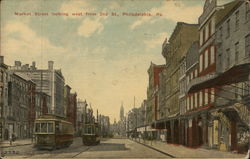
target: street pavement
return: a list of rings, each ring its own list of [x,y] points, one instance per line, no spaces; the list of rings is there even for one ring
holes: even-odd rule
[[[22,140],[17,140],[10,145],[10,141],[7,140],[0,142],[0,148],[15,147],[17,146],[30,145],[32,144],[32,140],[30,139],[24,139]]]
[[[137,158],[192,158],[243,158],[246,156],[242,154],[236,154],[229,152],[222,152],[214,150],[201,149],[191,149],[183,146],[179,146],[168,144],[158,141],[148,141],[140,140],[139,144],[139,140],[121,139],[102,139],[101,144],[96,146],[83,146],[81,138],[75,138],[73,143],[69,148],[58,149],[53,151],[45,150],[38,150],[33,147],[30,140],[16,142],[16,145],[9,147],[1,148],[2,153],[6,156],[3,158],[67,158],[103,158],[130,158],[128,159]],[[20,146],[22,142],[24,145]]]
[[[140,158],[168,158],[170,157],[156,151],[130,140],[126,139],[106,139],[102,140],[100,145],[94,146],[83,146],[81,138],[75,138],[73,144],[68,148],[58,149],[53,151],[43,150],[39,150],[35,149],[32,145],[28,145],[12,147],[3,148],[2,150],[5,155],[5,158],[103,158]]]
[[[144,140],[138,138],[132,140],[138,143],[140,143],[146,146],[151,147],[160,151],[163,152],[170,154],[176,158],[218,158],[245,158],[246,156],[246,154],[241,154],[230,152],[226,152],[215,150],[200,148],[190,148],[180,145],[169,144],[165,142],[159,141],[155,141]]]

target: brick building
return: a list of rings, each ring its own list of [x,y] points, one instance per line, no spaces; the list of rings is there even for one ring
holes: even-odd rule
[[[0,141],[7,137],[4,136],[8,136],[7,132],[5,135],[5,129],[6,131],[5,125],[6,117],[5,113],[8,107],[8,103],[7,99],[8,95],[7,93],[8,93],[7,71],[8,67],[5,63],[4,65],[4,57],[2,56],[0,56]]]
[[[77,94],[75,93],[70,93],[69,104],[68,108],[67,106],[67,111],[66,120],[67,120],[73,124],[75,130],[76,132],[76,126],[77,110]]]

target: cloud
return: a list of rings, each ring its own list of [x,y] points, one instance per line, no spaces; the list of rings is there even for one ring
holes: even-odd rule
[[[168,36],[167,32],[163,32],[158,34],[156,34],[158,35],[153,38],[148,39],[150,40],[144,40],[144,44],[147,46],[145,47],[151,49],[153,48],[157,48],[155,47],[161,46],[164,41],[167,36],[168,38]]]
[[[89,37],[94,33],[98,33],[99,34],[103,31],[104,27],[104,26],[101,21],[101,18],[89,19],[91,18],[87,18],[83,20],[81,24],[78,28],[77,33],[78,31],[78,35],[88,38]]]
[[[15,60],[19,60],[29,62],[33,60],[40,62],[41,62],[41,57],[43,61],[45,61],[56,57],[60,57],[62,54],[67,55],[68,51],[68,50],[62,47],[56,46],[51,43],[47,38],[39,36],[27,25],[21,22],[17,21],[10,21],[4,26],[3,27],[2,45],[1,47],[3,55],[7,58],[9,62],[13,62]],[[16,59],[16,58],[20,58],[21,59]]]
[[[153,15],[157,15],[155,14],[160,13],[164,15],[160,17],[153,16],[143,17],[142,17],[138,20],[134,22],[134,23],[130,25],[130,29],[133,30],[138,27],[146,23],[153,23],[163,18],[176,22],[180,21],[188,23],[197,23],[198,19],[202,12],[202,7],[200,6],[194,6],[190,7],[186,6],[180,1],[166,1],[165,3],[164,1],[162,6],[157,8],[152,8],[149,12]]]
[[[97,9],[89,3],[88,2],[88,1],[73,0],[69,0],[65,2],[61,5],[60,12],[64,13],[68,13],[70,14],[75,13],[79,12],[77,13],[93,12]],[[69,18],[76,18],[79,16],[64,16],[64,19]]]
[[[145,23],[149,22],[152,18],[148,16],[144,16],[146,17],[143,17],[133,23],[130,27],[130,29],[134,30],[135,28]]]

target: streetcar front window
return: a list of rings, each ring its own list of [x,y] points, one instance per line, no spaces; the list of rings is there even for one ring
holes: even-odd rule
[[[93,129],[92,126],[86,126],[85,129],[85,133],[88,134],[92,134],[93,133]]]
[[[48,123],[48,133],[52,133],[53,131],[53,123]]]
[[[36,123],[35,128],[35,132],[40,132],[40,123]]]
[[[41,132],[43,133],[47,133],[47,123],[41,123]]]

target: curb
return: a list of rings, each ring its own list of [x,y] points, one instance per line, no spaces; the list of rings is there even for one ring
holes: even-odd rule
[[[139,142],[135,140],[130,139],[130,140],[142,145],[149,148],[161,153],[172,158],[176,158],[176,157],[172,155],[158,149],[143,143]]]
[[[8,146],[0,146],[0,148],[4,148],[15,147],[21,146],[32,145],[32,143],[28,143],[28,144],[14,145]]]

